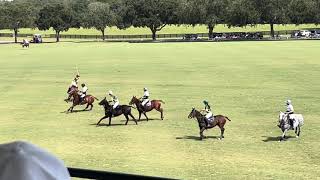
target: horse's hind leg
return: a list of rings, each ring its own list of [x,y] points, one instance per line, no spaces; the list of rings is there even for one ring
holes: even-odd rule
[[[85,109],[83,109],[83,111],[88,110],[86,109],[90,106],[89,105],[88,103]]]
[[[164,119],[163,114],[163,108],[160,108],[160,106],[156,108],[155,108],[159,113],[160,111],[161,116],[161,120],[163,120]]]
[[[160,108],[161,118],[162,121],[164,119],[163,114],[163,108]]]
[[[224,138],[224,134],[225,128],[223,127],[220,128],[221,132],[220,139],[223,139]]]
[[[134,116],[130,113],[129,112],[129,116],[131,116],[135,122],[137,126],[137,121]]]
[[[93,108],[93,104],[90,104],[90,110],[89,110],[90,112]]]
[[[126,116],[126,121],[125,125],[129,124],[128,123],[129,118],[127,114],[124,114],[125,118]]]
[[[296,130],[298,131],[296,133],[297,137],[296,135],[297,139],[300,135],[300,131],[301,132],[300,126],[297,126]]]

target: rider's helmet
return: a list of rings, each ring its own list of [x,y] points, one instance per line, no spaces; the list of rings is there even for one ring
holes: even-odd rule
[[[207,105],[209,104],[207,100],[203,100],[203,102],[206,106]]]
[[[144,91],[147,91],[148,90],[145,86],[144,89]]]
[[[292,103],[291,100],[288,99],[286,102],[287,105],[290,105]]]
[[[113,93],[110,89],[108,92],[109,95],[113,95]]]
[[[81,86],[84,87],[85,85],[86,84],[82,83]]]

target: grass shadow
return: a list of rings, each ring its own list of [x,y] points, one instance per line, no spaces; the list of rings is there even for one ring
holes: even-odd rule
[[[198,136],[184,136],[182,137],[176,137],[177,140],[195,140],[200,141],[200,137]],[[203,139],[217,139],[221,136],[205,136],[207,137]]]
[[[73,112],[67,112],[67,110],[61,112],[59,113],[63,113],[69,114],[82,112],[92,111],[88,109],[86,110],[73,110]]]
[[[264,142],[272,142],[279,141],[281,138],[281,136],[274,137],[266,136],[261,136],[267,139],[261,140]],[[286,138],[282,141],[284,141],[288,140],[292,138],[297,138],[294,136],[286,136]]]
[[[163,121],[160,119],[149,118],[149,121],[158,120],[159,121]],[[147,121],[147,119],[142,119],[138,120],[137,118],[138,123],[139,122]]]
[[[93,124],[88,124],[93,126],[100,127],[106,127],[119,126],[126,126],[137,125],[135,124],[130,124],[128,123],[127,125],[123,124],[118,124],[120,123],[114,124],[112,122],[110,126],[106,123],[101,123],[97,126],[96,123],[91,123]]]

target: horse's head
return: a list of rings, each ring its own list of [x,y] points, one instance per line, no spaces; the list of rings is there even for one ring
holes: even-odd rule
[[[99,104],[100,105],[105,106],[109,106],[109,104],[106,98],[106,97],[100,101]]]
[[[195,117],[196,113],[196,111],[194,107],[193,107],[191,111],[188,116],[189,119],[191,119]]]
[[[135,97],[137,96],[133,96],[130,102],[129,101],[129,105],[132,105],[140,101]]]
[[[285,113],[284,113],[280,111],[279,116],[279,123],[281,124],[282,121],[286,121],[286,117]]]
[[[69,94],[73,95],[78,93],[78,88],[76,87],[71,87],[70,92],[69,90]]]

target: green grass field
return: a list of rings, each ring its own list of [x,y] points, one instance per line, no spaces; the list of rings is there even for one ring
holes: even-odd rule
[[[22,49],[20,45],[0,45],[0,115],[0,143],[22,139],[30,141],[47,149],[63,159],[67,166],[138,174],[186,179],[316,179],[320,177],[319,111],[320,107],[319,79],[320,75],[319,41],[286,41],[282,42],[232,42],[210,43],[148,43],[144,44],[120,43],[55,43],[35,45],[31,44],[30,49]],[[75,66],[79,67],[81,77],[80,82],[84,82],[88,85],[90,93],[101,99],[109,89],[113,90],[123,104],[127,104],[133,95],[143,95],[142,87],[148,87],[151,92],[151,98],[164,100],[165,119],[161,122],[159,113],[155,112],[149,113],[149,117],[155,119],[148,122],[142,120],[137,126],[131,121],[124,127],[124,116],[115,118],[111,127],[94,125],[103,114],[103,110],[96,102],[93,111],[68,114],[62,113],[70,106],[63,101],[66,95],[66,90],[75,73]],[[209,99],[215,113],[226,115],[233,121],[226,123],[225,139],[221,141],[215,138],[221,133],[217,128],[204,132],[209,138],[202,141],[198,141],[199,132],[196,121],[186,119],[192,107],[202,108],[202,99]],[[284,101],[291,97],[296,112],[304,114],[305,122],[300,139],[294,138],[294,131],[288,134],[293,137],[287,141],[279,143],[280,130],[276,127],[279,110],[285,110]],[[137,117],[135,109],[133,114]]]
[[[207,26],[203,25],[191,26],[184,25],[178,26],[173,25],[166,27],[162,30],[157,33],[160,34],[174,34],[195,33],[208,33]],[[214,32],[249,32],[266,31],[270,31],[270,25],[245,26],[247,27],[233,27],[229,28],[225,25],[220,24],[215,27]],[[124,30],[120,30],[115,27],[106,28],[106,35],[128,35],[133,34],[131,35],[151,34],[151,31],[147,28],[137,28],[131,27]],[[303,24],[298,26],[294,25],[275,25],[275,31],[288,30],[292,30],[309,29],[318,28],[320,27],[313,24]],[[73,34],[82,35],[101,35],[101,32],[94,29],[84,29],[82,28],[78,29],[72,28],[68,32],[63,32],[60,34],[75,35]],[[46,31],[40,31],[37,29],[29,29],[23,28],[19,30],[19,33],[26,34],[40,33],[41,34],[55,34],[53,29]],[[14,31],[8,30],[0,30],[0,33],[11,33]]]

